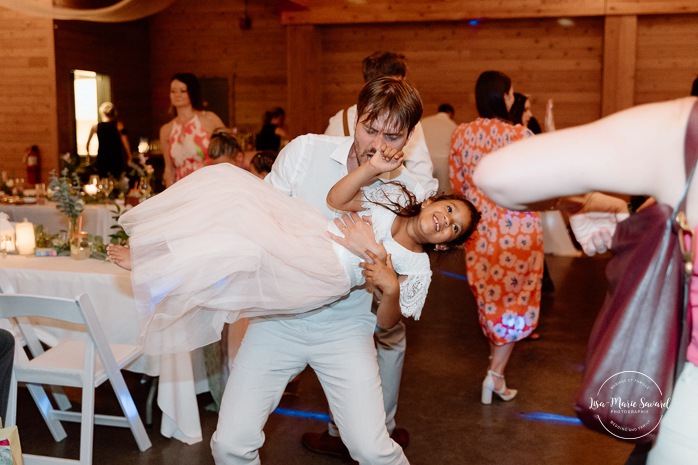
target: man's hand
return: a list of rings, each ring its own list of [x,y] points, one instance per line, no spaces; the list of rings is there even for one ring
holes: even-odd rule
[[[343,214],[341,218],[334,218],[335,224],[343,235],[343,237],[330,233],[330,237],[336,242],[348,249],[351,252],[366,261],[373,262],[372,256],[367,253],[368,250],[375,256],[383,260],[387,257],[387,253],[383,245],[376,242],[370,216],[359,217],[358,213],[352,212],[347,214]]]

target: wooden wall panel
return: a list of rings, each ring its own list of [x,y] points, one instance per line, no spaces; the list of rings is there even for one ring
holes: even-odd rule
[[[305,4],[306,8],[296,8],[283,14],[282,19],[285,24],[363,24],[380,22],[385,23],[466,20],[476,18],[502,19],[509,18],[581,17],[588,16],[621,15],[682,14],[698,12],[698,3],[694,0],[520,0],[432,0],[428,2],[409,0],[374,0],[368,1],[345,0],[308,0]]]
[[[53,29],[53,21],[39,18],[30,18],[0,7],[0,99],[3,103],[0,108],[0,171],[7,171],[11,177],[25,178],[26,174],[23,159],[30,145],[38,145],[42,154],[42,177],[46,181],[50,169],[55,168],[57,162],[56,105],[56,94]]]
[[[352,24],[414,22],[467,20],[475,18],[513,18],[575,16],[596,16],[604,14],[605,0],[521,0],[517,1],[503,0],[432,0],[428,2],[409,0],[373,0],[369,2],[361,2],[349,0],[310,0],[308,9],[285,12],[282,17],[284,24]]]
[[[635,72],[636,62],[637,16],[610,16],[605,19],[604,44],[604,62],[602,100],[602,115],[607,115],[634,105]]]
[[[508,20],[484,21],[473,27],[462,21],[417,24],[332,26],[322,27],[322,111],[325,118],[318,123],[318,130],[323,130],[329,116],[354,102],[362,85],[361,59],[377,50],[389,50],[405,54],[408,61],[408,79],[418,87],[425,105],[425,114],[432,114],[440,103],[450,102],[456,109],[456,120],[463,122],[475,118],[474,83],[481,72],[490,69],[502,70],[513,78],[515,89],[533,95],[533,112],[542,119],[547,99],[554,98],[557,123],[560,128],[595,120],[600,114],[603,22],[601,18],[577,18],[573,27],[563,27],[553,20]]]
[[[638,26],[635,104],[640,104],[690,95],[692,81],[698,76],[698,14],[673,16],[653,16],[639,17]]]
[[[172,118],[169,112],[169,79],[175,72],[191,72],[200,77],[215,78],[227,78],[231,90],[229,124],[239,127],[242,132],[260,130],[263,112],[275,106],[287,107],[287,85],[286,30],[281,24],[277,0],[264,0],[249,2],[248,13],[252,20],[252,27],[248,30],[241,30],[238,24],[244,9],[244,1],[202,0],[195,2],[179,0],[165,11],[153,17],[150,24],[153,117],[151,133],[157,136],[160,126]]]

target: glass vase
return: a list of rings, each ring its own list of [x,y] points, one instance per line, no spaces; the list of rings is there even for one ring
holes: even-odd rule
[[[70,254],[71,258],[80,260],[89,258],[92,253],[92,243],[87,232],[82,231],[83,219],[82,215],[74,218],[70,218],[69,224],[68,239],[70,247]]]

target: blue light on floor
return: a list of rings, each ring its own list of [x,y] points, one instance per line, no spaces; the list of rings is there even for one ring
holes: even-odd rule
[[[440,273],[446,276],[452,277],[457,279],[467,281],[467,277],[459,274],[446,271],[440,271]]]
[[[276,408],[273,413],[283,415],[296,417],[307,418],[321,421],[326,422],[330,422],[330,416],[327,414],[288,409],[280,408]]]
[[[529,413],[522,413],[521,417],[525,419],[552,423],[572,425],[582,425],[582,421],[575,417],[574,417],[542,412],[531,412]]]

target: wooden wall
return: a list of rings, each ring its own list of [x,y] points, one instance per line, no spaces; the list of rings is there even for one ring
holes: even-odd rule
[[[53,25],[53,20],[29,17],[0,8],[0,103],[0,171],[7,171],[11,177],[26,178],[23,157],[30,145],[38,145],[43,156],[42,175],[45,181],[48,176],[48,171],[56,166],[58,139],[56,131],[56,98]]]
[[[440,103],[450,103],[456,108],[456,119],[461,122],[475,119],[474,85],[479,73],[489,69],[501,70],[511,76],[516,90],[530,94],[534,97],[533,112],[542,118],[547,98],[554,98],[558,123],[564,127],[597,118],[600,110],[603,18],[577,18],[573,27],[562,27],[553,19],[480,21],[476,26],[463,22],[412,23],[389,25],[348,25],[326,26],[320,28],[322,52],[322,119],[315,125],[322,131],[330,115],[354,102],[362,86],[361,59],[376,50],[389,50],[405,54],[408,61],[408,78],[420,90],[425,106],[425,114],[433,114]]]
[[[691,85],[698,75],[698,14],[690,15],[660,16],[641,16],[638,21],[635,96],[635,103],[640,104],[690,95]]]

